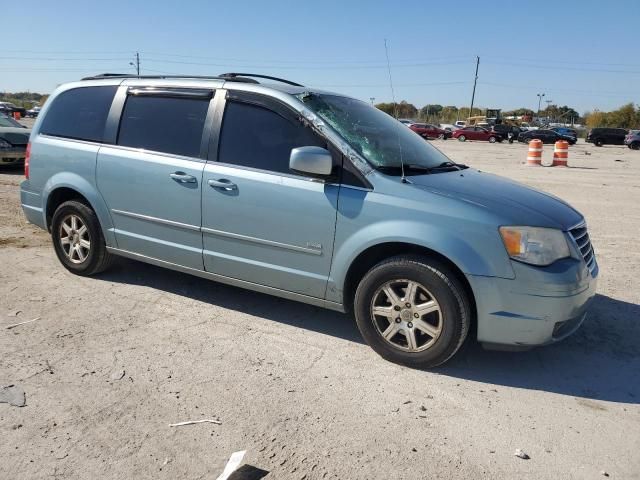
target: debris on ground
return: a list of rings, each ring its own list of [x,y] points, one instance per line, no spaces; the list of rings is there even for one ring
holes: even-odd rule
[[[13,406],[22,407],[26,405],[26,396],[24,391],[21,387],[14,385],[9,385],[1,388],[0,391],[0,403],[8,403]]]
[[[170,427],[174,427],[188,425],[203,423],[211,423],[219,425],[222,425],[222,422],[218,420],[210,419],[203,419],[201,420],[187,421],[171,424],[169,424]]]
[[[526,460],[530,459],[530,456],[526,453],[520,449],[516,449],[515,453],[513,454],[519,458]]]
[[[40,320],[41,317],[36,317],[36,318],[18,323],[6,326],[6,329],[12,329],[19,326],[29,323],[34,322]]]
[[[235,452],[231,455],[223,471],[220,476],[218,476],[216,480],[227,480],[231,475],[238,467],[242,461],[245,454],[247,450]]]
[[[12,317],[17,317],[21,312],[21,310],[15,310],[8,313],[7,316]]]
[[[115,372],[110,376],[111,380],[121,380],[125,375],[125,370],[120,370]]]
[[[601,471],[601,474],[606,477],[610,477],[609,476],[608,472],[605,471]]]

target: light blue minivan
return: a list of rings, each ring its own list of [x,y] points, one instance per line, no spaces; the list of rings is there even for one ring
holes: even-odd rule
[[[458,164],[390,116],[359,100],[313,89],[285,80],[253,74],[227,74],[216,77],[140,77],[106,74],[61,86],[51,95],[32,130],[20,200],[29,221],[49,231],[59,260],[69,271],[83,276],[101,272],[119,255],[234,285],[344,312],[352,312],[365,341],[385,359],[412,366],[429,367],[441,364],[453,356],[469,335],[492,348],[523,349],[559,341],[580,327],[595,291],[598,268],[583,216],[562,200],[511,181]]]

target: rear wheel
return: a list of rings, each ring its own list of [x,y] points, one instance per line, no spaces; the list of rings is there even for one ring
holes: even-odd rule
[[[82,202],[72,200],[63,203],[57,208],[52,218],[51,231],[52,239],[55,251],[62,265],[73,273],[84,276],[92,275],[105,270],[111,265],[113,256],[107,252],[105,242],[98,219],[94,211]]]
[[[462,135],[461,134],[458,138],[459,141],[464,142],[466,141],[466,136]]]
[[[470,320],[470,309],[465,291],[453,273],[444,265],[424,257],[412,256],[396,256],[374,266],[364,277],[357,288],[354,304],[357,325],[365,340],[379,355],[390,361],[414,367],[433,367],[443,363],[453,356],[463,343],[469,330]]]
[[[489,138],[489,142],[491,143],[495,143],[496,141],[496,137],[492,136],[490,137]]]
[[[443,140],[447,139],[446,138],[446,135],[444,133],[440,133],[438,136],[438,139]]]
[[[633,142],[632,144],[631,142],[630,148],[634,150],[640,150],[640,142]]]

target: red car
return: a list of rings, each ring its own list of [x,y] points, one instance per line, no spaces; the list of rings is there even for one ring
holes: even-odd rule
[[[418,123],[413,123],[409,125],[409,128],[420,135],[425,138],[432,138],[445,139],[451,137],[451,132],[440,128],[430,124]]]
[[[455,131],[452,136],[460,141],[473,140],[488,141],[492,143],[498,142],[502,142],[503,138],[500,134],[497,133],[478,126],[470,126]]]

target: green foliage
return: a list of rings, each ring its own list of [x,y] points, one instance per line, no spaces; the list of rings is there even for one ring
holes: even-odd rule
[[[392,116],[399,118],[406,118],[411,119],[416,117],[418,113],[418,109],[414,105],[407,102],[403,100],[399,103],[381,103],[374,105],[379,109]]]
[[[597,110],[585,113],[585,123],[589,128],[600,127],[611,127],[632,129],[636,129],[640,128],[640,107],[636,107],[633,103],[628,103],[616,110],[609,112],[602,112]]]

